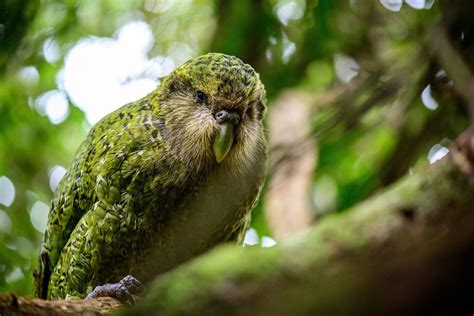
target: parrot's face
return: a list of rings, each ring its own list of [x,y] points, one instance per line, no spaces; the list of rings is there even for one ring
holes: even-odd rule
[[[165,113],[164,117],[167,139],[172,148],[183,161],[203,167],[214,164],[245,164],[251,162],[258,152],[264,150],[265,144],[264,135],[261,121],[265,111],[265,90],[257,74],[251,67],[235,57],[221,54],[208,54],[189,61],[170,74],[163,82],[164,100],[161,105]]]

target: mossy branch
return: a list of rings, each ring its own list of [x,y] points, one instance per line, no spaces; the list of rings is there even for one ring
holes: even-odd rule
[[[442,287],[444,277],[452,275],[455,264],[471,251],[474,244],[474,187],[472,174],[466,173],[465,163],[473,165],[472,155],[474,148],[466,148],[470,142],[464,142],[462,148],[454,147],[446,158],[433,165],[418,169],[379,194],[344,213],[326,217],[313,228],[270,249],[223,246],[156,279],[146,299],[130,312],[148,314],[173,315],[315,315],[364,313],[375,314],[401,314],[425,308],[423,301],[438,287]],[[474,144],[473,133],[463,135]],[[441,302],[431,302],[432,307]]]

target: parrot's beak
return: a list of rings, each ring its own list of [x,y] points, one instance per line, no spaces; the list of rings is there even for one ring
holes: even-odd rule
[[[227,122],[220,125],[220,132],[215,135],[213,143],[213,150],[217,163],[221,163],[230,150],[232,146],[234,139],[234,135],[233,126],[231,122]]]
[[[219,132],[214,136],[213,145],[213,150],[215,158],[217,163],[221,163],[224,159],[230,150],[233,144],[234,140],[234,130],[235,126],[239,123],[240,117],[238,114],[230,112],[226,110],[221,110],[214,115],[216,119],[220,126]]]

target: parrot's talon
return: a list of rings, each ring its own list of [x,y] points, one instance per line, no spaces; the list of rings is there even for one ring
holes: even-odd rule
[[[125,276],[122,280],[118,282],[122,284],[133,294],[145,294],[146,290],[145,286],[138,280],[134,277],[130,275]]]
[[[93,291],[89,293],[86,297],[86,299],[94,299],[100,297],[112,297],[118,300],[123,303],[135,304],[135,300],[132,295],[143,294],[147,291],[146,290],[142,283],[132,276],[128,275],[116,283],[111,284],[107,284],[96,286]]]

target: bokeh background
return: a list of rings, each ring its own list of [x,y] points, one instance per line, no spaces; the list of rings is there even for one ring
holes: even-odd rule
[[[453,44],[469,51],[472,32],[462,26],[462,17],[452,23],[460,11],[468,20],[470,11],[464,7],[432,0],[137,0],[25,1],[3,0],[0,4],[0,291],[32,295],[32,275],[46,223],[51,197],[70,163],[76,149],[94,123],[109,112],[152,91],[169,72],[189,58],[212,51],[238,56],[258,71],[267,89],[269,110],[266,122],[270,144],[269,178],[246,238],[246,244],[273,246],[280,239],[304,229],[326,214],[343,211],[406,174],[418,163],[430,164],[446,155],[453,140],[468,124],[468,112],[437,57],[436,27],[443,23]]]

